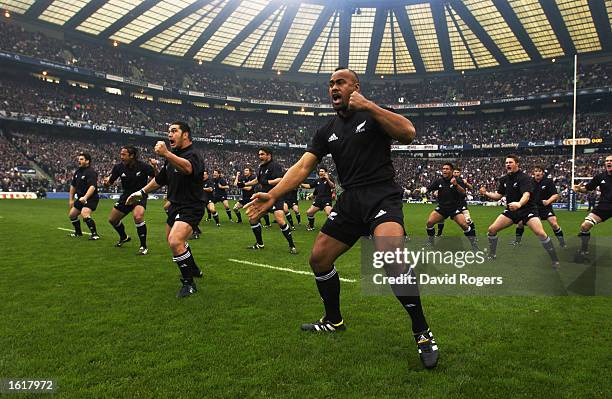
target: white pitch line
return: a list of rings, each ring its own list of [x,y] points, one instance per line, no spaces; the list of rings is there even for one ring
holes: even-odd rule
[[[70,232],[74,232],[74,229],[63,228],[61,227],[57,227],[57,229]],[[91,235],[91,233],[85,232],[82,233],[84,234]]]
[[[283,271],[298,274],[313,276],[313,273],[304,271],[287,268],[272,266],[272,265],[256,263],[242,260],[232,259],[231,258],[227,261],[254,266],[271,269],[279,271]],[[340,278],[340,281],[352,283],[356,283],[356,280],[343,278]]]

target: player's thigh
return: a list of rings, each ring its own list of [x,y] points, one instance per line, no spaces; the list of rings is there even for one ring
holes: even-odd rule
[[[464,213],[459,213],[453,217],[453,219],[463,230],[467,229],[468,225],[464,215],[462,214]]]
[[[328,270],[338,257],[339,257],[348,250],[350,246],[324,233],[319,232],[314,242],[309,261],[310,265],[314,272],[324,272]]]
[[[594,225],[602,222],[602,218],[598,215],[594,213],[590,212],[585,218],[582,224],[581,225],[581,229],[585,231],[589,231]]]
[[[170,246],[174,246],[178,244],[186,242],[191,235],[193,231],[191,225],[185,222],[181,221],[175,221],[168,234],[168,242]]]
[[[294,212],[299,213],[300,211],[299,206],[297,205],[293,205],[293,207],[292,208]]]
[[[69,214],[68,215],[70,219],[74,219],[78,217],[80,215],[81,211],[78,209],[74,207],[73,207],[69,210]]]
[[[89,218],[91,215],[93,211],[89,208],[87,207],[83,207],[81,211],[81,216],[84,218]]]
[[[535,235],[541,238],[545,238],[547,235],[540,219],[536,217],[529,219],[526,223],[528,227],[532,230]]]
[[[502,214],[498,216],[494,222],[489,226],[488,231],[489,234],[495,234],[500,231],[512,225],[513,225],[513,220],[508,217]]]
[[[121,220],[125,217],[126,214],[113,207],[110,213],[108,218],[109,222],[115,225]]]
[[[223,204],[224,208],[229,209],[230,207],[229,208],[229,204],[228,200],[223,200]]]
[[[273,214],[276,221],[279,226],[281,226],[285,224],[285,212],[282,210],[275,210]]]
[[[145,213],[145,208],[141,205],[136,205],[134,209],[133,210],[133,218],[135,222],[139,223],[143,221]]]
[[[209,210],[213,213],[217,212],[216,211],[215,204],[213,202],[209,202],[207,206]]]
[[[430,214],[427,221],[427,226],[431,227],[436,224],[445,220],[444,216],[440,213],[434,210]]]
[[[325,213],[329,216],[333,208],[331,207],[333,206],[329,206],[329,205],[324,208]]]
[[[307,214],[312,216],[313,215],[317,213],[320,209],[319,208],[314,206],[310,206],[307,211]]]
[[[405,232],[404,228],[399,222],[389,221],[376,226],[373,233],[375,242],[375,247],[376,251],[394,253],[397,251],[403,251],[405,244]],[[387,275],[396,276],[404,271],[404,265],[401,263],[393,263],[389,264],[385,264],[385,271]]]

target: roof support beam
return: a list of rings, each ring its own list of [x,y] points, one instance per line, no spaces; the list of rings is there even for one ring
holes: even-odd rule
[[[144,1],[122,17],[117,20],[100,33],[98,37],[102,39],[107,39],[125,26],[132,22],[134,20],[157,4],[161,0],[146,0]]]
[[[450,4],[454,10],[470,29],[477,37],[493,56],[500,65],[509,65],[508,61],[499,48],[469,10],[462,1],[455,0]]]
[[[64,28],[70,29],[74,29],[77,27],[93,14],[107,2],[104,0],[92,0],[78,11],[78,12],[63,25]]]
[[[542,58],[539,52],[511,6],[507,0],[492,0],[494,4],[497,8],[525,51],[526,51],[532,61],[537,60],[541,60]]]
[[[225,46],[217,55],[212,62],[219,63],[222,61],[232,52],[254,31],[271,15],[277,10],[279,9],[279,5],[273,2],[271,2],[263,9],[260,12],[256,17],[240,31],[236,37]]]
[[[190,59],[194,57],[204,45],[213,35],[225,21],[236,9],[240,4],[240,0],[230,0],[211,22],[209,25],[193,44],[185,54],[184,58]]]
[[[340,10],[339,17],[340,18],[339,25],[339,66],[348,66],[349,62],[350,45],[351,23],[352,19],[353,9],[349,8],[345,8]]]
[[[287,8],[280,23],[265,60],[263,67],[264,70],[269,70],[272,68],[281,47],[284,42],[288,32],[299,9],[299,5],[296,3],[292,3]]]
[[[370,47],[368,55],[366,70],[366,74],[375,74],[376,65],[379,57],[381,45],[386,23],[390,10],[378,7],[375,16]]]
[[[138,47],[147,42],[151,39],[195,12],[213,1],[213,0],[199,0],[181,10],[164,21],[160,23],[134,40],[131,44],[134,46]],[[218,6],[223,0],[214,0]]]
[[[405,8],[403,7],[394,9],[394,13],[397,19],[399,27],[411,57],[417,73],[422,73],[426,72],[420,51],[417,44],[414,33]]]
[[[608,20],[606,6],[603,0],[591,0],[588,2],[595,26],[597,31],[601,46],[604,51],[612,51],[612,37],[611,26]]]
[[[547,0],[539,0],[545,14],[550,23],[553,30],[557,37],[565,55],[570,56],[576,54],[576,49],[558,8],[555,1]]]
[[[478,63],[474,56],[472,51],[468,43],[454,14],[449,10],[448,9],[449,14],[454,25],[458,33],[463,44],[466,49],[473,64],[475,68],[478,68]],[[451,7],[447,5],[447,7],[449,7],[450,8]]]
[[[292,72],[298,71],[300,67],[316,42],[321,33],[334,12],[334,9],[331,7],[325,7],[322,11],[307,37],[304,43],[301,47],[292,64],[289,70]]]
[[[24,14],[25,17],[33,19],[36,19],[52,4],[53,0],[36,0]]]
[[[433,18],[438,38],[439,46],[445,71],[452,71],[454,68],[454,61],[453,61],[449,35],[445,12],[444,4],[441,2],[431,2],[431,6]]]

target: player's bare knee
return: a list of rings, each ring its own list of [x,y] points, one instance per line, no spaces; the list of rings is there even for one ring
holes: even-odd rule
[[[313,272],[324,272],[330,269],[331,264],[328,260],[324,252],[324,251],[314,248],[313,249],[309,259],[309,263]]]
[[[498,230],[493,226],[489,226],[489,227],[487,231],[488,235],[493,236],[497,234]]]

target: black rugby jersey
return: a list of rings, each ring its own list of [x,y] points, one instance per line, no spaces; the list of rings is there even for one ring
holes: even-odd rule
[[[220,177],[218,178],[213,178],[214,187],[214,195],[220,197],[225,196],[227,191],[227,189],[223,189],[219,187],[220,185],[224,186],[228,186],[226,178]]]
[[[455,186],[451,182],[451,178],[439,177],[432,182],[428,188],[428,191],[432,193],[436,190],[438,192],[437,197],[439,206],[445,208],[452,208],[459,209],[466,196],[459,192]],[[458,184],[463,187],[463,180],[460,178],[456,178]]]
[[[391,158],[391,139],[369,112],[355,112],[345,118],[337,115],[330,120],[316,132],[309,147],[305,150],[314,154],[320,161],[326,154],[331,154],[337,169],[340,183],[344,189],[369,185],[380,182],[393,181],[395,174]]]
[[[521,209],[535,206],[533,191],[533,179],[520,170],[515,173],[505,175],[500,178],[498,184],[497,192],[505,196],[507,204],[514,202],[519,202],[525,192],[529,192],[530,196],[529,200]]]
[[[121,179],[121,183],[124,194],[128,195],[139,190],[147,184],[150,177],[155,177],[155,172],[152,166],[142,161],[135,161],[130,167],[121,162],[115,165],[114,166],[111,172],[109,184],[113,184],[117,179]]]
[[[283,172],[281,166],[273,160],[272,160],[267,163],[260,165],[257,175],[258,182],[261,186],[261,192],[269,192],[274,186],[267,183],[269,180],[273,180],[283,176]]]
[[[175,155],[188,160],[192,166],[192,173],[188,175],[180,173],[167,159],[161,170],[155,178],[158,185],[168,185],[168,192],[167,197],[173,206],[189,205],[196,206],[201,206],[205,201],[202,178],[204,170],[204,163],[200,155],[195,150],[192,145],[182,149],[172,151]]]
[[[545,206],[541,201],[547,200],[554,195],[558,193],[555,185],[551,178],[544,178],[539,182],[533,178],[534,191],[533,194],[534,200],[536,204],[539,208],[552,208],[552,204]]]
[[[203,184],[202,186],[203,190],[206,189],[213,188],[213,191],[204,191],[204,195],[203,199],[207,202],[210,199],[212,199],[214,189],[213,186],[214,185],[213,180],[209,177],[208,179],[204,180],[203,179]]]
[[[332,190],[326,179],[320,178],[316,180],[314,192],[316,198],[321,200],[326,199],[331,199],[332,197]]]
[[[591,191],[598,187],[600,188],[601,194],[599,200],[598,207],[601,209],[612,210],[612,174],[606,173],[608,172],[603,172],[593,177],[593,178],[586,186],[587,190]]]
[[[243,188],[241,189],[242,199],[245,200],[249,200],[250,202],[250,199],[254,192],[252,187],[251,185],[251,190],[246,190]],[[239,182],[246,184],[246,183],[251,181],[255,179],[256,178],[254,174],[252,174],[249,176],[241,175],[239,178]]]
[[[79,167],[75,172],[72,179],[71,184],[75,189],[76,193],[79,198],[84,196],[88,190],[90,186],[96,187],[94,192],[89,199],[90,200],[100,199],[99,198],[97,187],[97,180],[98,176],[96,171],[91,167]]]

